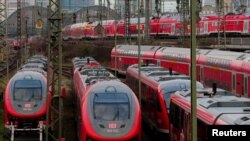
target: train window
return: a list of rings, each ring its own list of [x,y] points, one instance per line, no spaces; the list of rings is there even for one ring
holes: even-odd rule
[[[41,82],[37,80],[19,80],[18,82],[17,80],[14,86],[13,99],[13,100],[17,101],[21,101],[26,102],[42,100],[42,91]]]
[[[237,75],[233,74],[233,90],[237,89],[236,88],[236,76]]]
[[[239,25],[239,21],[237,21],[235,23],[237,27]]]
[[[174,127],[178,129],[181,129],[182,128],[182,124],[183,120],[182,121],[182,116],[184,113],[184,109],[183,111],[180,107],[173,103],[171,103],[170,106],[170,120]]]
[[[200,81],[202,81],[203,83],[204,77],[204,71],[203,67],[201,67],[200,72]]]
[[[216,22],[212,22],[212,26],[217,26],[219,24]]]
[[[244,91],[246,95],[248,92],[247,77],[245,77],[244,80],[244,89],[245,87]]]
[[[163,24],[161,25],[162,29],[167,29],[168,25],[167,24]]]
[[[114,121],[119,120],[125,120],[130,118],[129,101],[129,100],[126,94],[124,93],[108,93],[103,94],[95,94],[94,101],[94,107],[93,105],[94,111],[94,118],[98,120]]]

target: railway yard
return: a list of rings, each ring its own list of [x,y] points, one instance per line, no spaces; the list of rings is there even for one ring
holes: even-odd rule
[[[248,141],[250,137],[250,16],[250,0],[243,1],[231,0],[102,0],[95,1],[91,0],[41,0],[33,2],[21,0],[0,0],[0,141],[211,141],[232,139],[243,141]]]
[[[72,93],[72,84],[73,86],[72,80],[73,76],[72,71],[73,66],[72,65],[72,58],[76,56],[90,56],[96,59],[100,63],[108,70],[113,72],[114,76],[115,74],[113,70],[112,61],[114,61],[112,57],[112,48],[114,51],[114,41],[112,40],[106,41],[100,40],[92,44],[92,41],[64,41],[63,46],[64,53],[62,69],[62,76],[63,74],[62,85],[67,89],[67,95],[64,99],[64,113],[63,111],[64,117],[64,131],[65,137],[67,141],[75,141],[77,137],[77,125],[75,121],[74,108]],[[150,128],[147,124],[143,122],[142,131],[142,140],[145,141],[155,140],[156,138],[161,139],[168,137],[161,135]],[[20,59],[18,55],[18,49],[12,55],[9,68],[10,72],[10,78],[18,70],[17,66],[21,66],[15,61]],[[8,81],[6,77],[6,69],[4,66],[1,72],[1,81],[4,81],[2,87],[4,88]],[[21,135],[21,136],[17,134],[16,137],[17,140],[27,140],[27,139],[35,141],[34,137],[29,134],[27,135]],[[122,82],[126,83],[124,75],[119,74],[119,77]],[[1,121],[3,121],[2,116],[3,118],[3,110],[0,110],[1,117]],[[3,134],[3,128],[1,128],[0,133]],[[37,48],[32,52],[36,52]],[[4,140],[1,136],[0,140]],[[0,122],[1,125],[5,123]],[[72,132],[66,132],[70,130]],[[43,54],[45,53],[47,52],[43,52]],[[105,45],[108,44],[108,46]],[[144,48],[141,49],[144,50]],[[186,72],[181,72],[184,73]]]

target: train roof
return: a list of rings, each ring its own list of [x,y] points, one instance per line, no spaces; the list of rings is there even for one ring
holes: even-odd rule
[[[44,74],[42,74],[39,72],[28,70],[26,71],[19,71],[13,76],[11,80],[41,80],[45,79],[43,75]]]
[[[118,82],[116,78],[115,80],[108,81],[104,81],[96,84],[94,89],[92,89],[92,92],[97,93],[106,93],[110,92],[114,93],[112,92],[119,93],[132,93],[131,89],[126,85],[123,83],[119,81]]]
[[[250,54],[248,53],[237,52],[229,51],[213,50],[211,50],[203,54],[204,55],[208,57],[211,57],[220,59],[235,60],[246,61],[250,61]]]
[[[120,80],[113,76],[88,76],[85,80],[85,82],[84,83],[88,85],[93,84],[97,82],[104,81],[114,80],[118,81]]]
[[[91,60],[96,60],[92,57],[76,57],[72,59],[73,62],[83,60],[87,60],[89,58]]]
[[[90,85],[88,84],[93,84],[99,81],[110,80],[115,80],[119,81],[119,79],[118,79],[111,73],[104,68],[103,67],[99,67],[97,68],[85,68],[80,71],[81,79],[83,84]]]
[[[46,65],[47,63],[47,61],[40,59],[36,58],[32,58],[30,59],[29,59],[25,62],[30,63],[42,63],[40,64]]]
[[[40,63],[26,63],[28,64],[24,64],[21,68],[41,68],[45,69],[45,68],[44,64]]]
[[[229,51],[223,51],[215,49],[211,50],[205,49],[197,49],[196,52],[197,55],[203,55],[209,57],[221,59],[232,60],[249,61],[250,61],[250,54],[248,53],[237,52]],[[169,55],[173,57],[180,58],[187,58],[185,57],[190,56],[190,49],[188,48],[169,47],[168,47],[163,47],[156,52],[160,52],[166,55]]]
[[[138,46],[136,45],[118,45],[117,44],[116,49],[118,51],[123,51],[125,54],[125,52],[130,53],[137,51],[136,52],[138,51]],[[155,51],[159,49],[161,47],[159,46],[141,46],[141,51]],[[115,48],[113,48],[113,52],[115,49]]]
[[[33,58],[45,60],[47,61],[47,58],[45,56],[41,55],[35,55],[30,58]]]
[[[141,71],[165,71],[166,69],[162,67],[155,64],[141,64]],[[135,64],[130,66],[133,68],[137,68],[138,70],[138,66],[139,65]]]
[[[179,83],[186,86],[188,82],[189,84],[190,82],[190,77],[186,75],[178,73],[174,71],[170,70],[169,71],[159,66],[153,65],[147,65],[149,66],[142,65],[141,70],[141,75],[144,76],[155,83],[156,84],[163,88],[164,87],[168,85],[170,84],[168,83]],[[132,66],[128,67],[136,72],[138,72],[138,64],[134,64],[136,65],[130,65]],[[201,88],[203,87],[202,84],[201,84],[197,82],[197,83]]]
[[[75,23],[77,24],[73,24],[72,23],[71,28],[77,28],[85,26],[84,25],[84,23]]]
[[[198,109],[205,110],[210,114],[213,115],[213,123],[211,124],[216,124],[218,120],[222,120],[228,124],[245,125],[250,125],[250,99],[242,97],[239,97],[232,94],[223,90],[217,90],[216,94],[215,95],[211,95],[211,89],[200,89],[202,90],[197,90],[197,103]],[[191,93],[190,90],[188,91],[181,91],[176,93],[176,94],[187,102],[190,103],[191,95],[190,97]],[[203,118],[203,120],[209,120],[205,117],[200,115],[198,111],[198,117]]]
[[[23,68],[20,70],[18,71],[31,71],[38,72],[44,75],[45,77],[47,74],[47,72],[40,68]]]
[[[92,76],[101,77],[114,77],[114,75],[108,71],[103,68],[104,67],[98,67],[100,68],[96,68],[86,69],[81,71],[82,75]]]

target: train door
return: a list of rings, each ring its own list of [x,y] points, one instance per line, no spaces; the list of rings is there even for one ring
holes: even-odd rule
[[[236,84],[237,86],[236,79],[236,73],[234,72],[231,74],[233,75],[232,78],[232,92],[235,93],[236,93]]]
[[[248,77],[245,73],[244,78],[244,96],[247,97],[248,97]]]
[[[173,35],[175,32],[175,23],[172,23],[171,26],[171,34]]]
[[[204,22],[204,33],[205,35],[208,34],[208,23],[206,22]]]
[[[198,72],[199,76],[198,79],[199,77],[198,81],[200,81],[203,85],[204,83],[204,68],[201,64],[200,69],[199,67],[197,74]]]
[[[183,115],[184,116],[183,119],[183,134],[184,136],[183,141],[190,141],[190,115],[186,110]]]
[[[244,26],[243,33],[248,33],[249,27],[249,21],[244,21]]]
[[[240,95],[244,95],[243,82],[244,84],[243,80],[244,82],[243,78],[243,74],[241,74],[237,73],[236,76],[236,93]]]
[[[118,57],[117,65],[117,69],[120,70],[122,70],[122,58],[120,57]]]
[[[248,97],[250,97],[250,90],[249,92],[250,88],[250,76],[248,76],[248,81],[247,79],[248,83],[247,81],[248,85]]]

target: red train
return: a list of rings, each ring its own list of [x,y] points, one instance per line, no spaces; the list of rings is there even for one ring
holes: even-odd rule
[[[9,140],[14,140],[14,136],[16,132],[26,132],[24,131],[35,132],[39,134],[39,140],[42,141],[45,128],[47,124],[46,121],[46,116],[47,100],[51,99],[51,93],[47,93],[47,80],[46,76],[47,76],[45,69],[40,67],[36,67],[32,68],[31,66],[41,66],[42,63],[33,64],[28,67],[28,63],[10,79],[7,85],[4,96],[4,136],[11,139]],[[34,56],[31,60],[39,60],[43,63],[46,59],[41,56]]]
[[[141,116],[139,103],[135,95],[130,88],[121,82],[116,78],[109,72],[100,66],[93,66],[85,66],[80,69],[76,69],[74,73],[73,80],[73,90],[74,94],[73,95],[75,102],[76,109],[77,131],[79,141],[99,140],[106,141],[141,141]],[[73,59],[73,64],[75,65],[77,59]]]
[[[143,118],[148,125],[152,128],[156,130],[157,132],[162,133],[166,135],[169,133],[169,115],[168,117],[169,112],[170,98],[171,94],[177,91],[189,89],[191,84],[188,76],[173,72],[172,73],[171,68],[168,72],[165,68],[154,65],[145,64],[141,66],[141,106]],[[139,77],[138,72],[138,65],[133,65],[127,68],[126,81],[132,90],[136,93],[137,97],[139,97],[138,88]],[[197,81],[197,88],[202,90],[203,85]]]
[[[218,87],[246,97],[250,97],[250,54],[246,53],[226,51],[214,50],[201,49],[197,49],[197,55],[196,60],[197,64],[196,68],[197,80],[201,82],[205,85],[211,87],[212,83],[216,83]],[[189,70],[190,66],[190,49],[186,48],[165,47],[155,46],[141,46],[141,53],[142,61],[157,64],[166,68],[172,68],[174,71],[188,75],[190,74]],[[119,45],[112,49],[111,56],[111,64],[112,68],[120,72],[124,73],[128,66],[134,64],[138,64],[138,50],[137,46],[129,45]]]
[[[250,114],[249,110],[250,106],[250,100],[247,98],[235,96],[228,92],[221,90],[212,91],[211,89],[202,89],[197,91],[197,134],[197,141],[207,141],[212,139],[209,139],[210,133],[209,125],[250,125],[250,119],[249,121]],[[191,129],[191,112],[190,114],[191,108],[191,95],[190,90],[186,91],[179,91],[172,95],[170,102],[170,141],[191,141],[190,135]]]
[[[197,24],[197,36],[213,36],[218,35],[218,32],[223,33],[224,31],[228,35],[249,35],[250,31],[250,16],[247,14],[237,14],[233,15],[218,16],[216,15],[207,15],[201,16],[201,20]],[[190,36],[190,25],[184,28],[180,20],[180,16],[167,16],[169,17],[153,18],[150,21],[150,35],[159,37],[163,36],[168,37],[178,37],[182,36],[185,31],[185,36]],[[79,23],[65,26],[63,30],[63,40],[74,39],[79,39],[90,38],[94,39],[99,37],[96,31],[96,28],[99,23],[100,22],[86,23]],[[117,21],[117,27],[114,20],[105,20],[101,22],[103,23],[104,35],[101,37],[113,38],[116,33],[118,37],[125,37],[125,25],[124,20]],[[143,31],[141,32],[144,33],[145,22],[145,18],[141,18],[141,24],[138,28],[138,18],[131,18],[130,23],[129,31],[132,37],[137,37],[137,33],[139,28]]]

